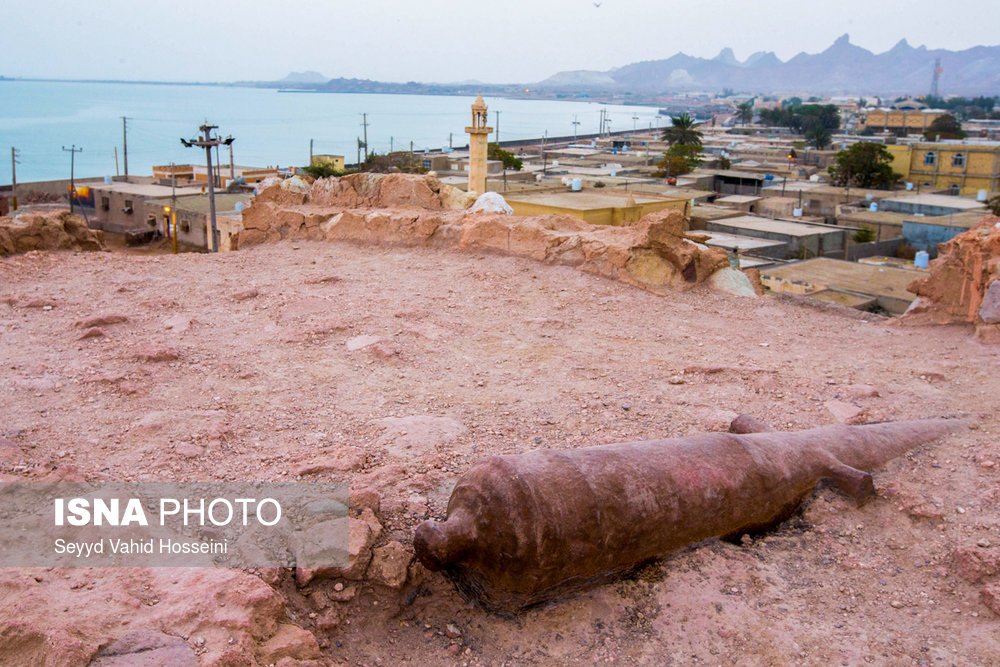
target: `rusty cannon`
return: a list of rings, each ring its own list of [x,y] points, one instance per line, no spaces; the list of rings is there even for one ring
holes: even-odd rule
[[[708,433],[689,437],[605,445],[566,451],[538,450],[518,455],[490,457],[461,476],[450,497],[445,522],[427,521],[417,527],[413,545],[420,562],[430,570],[443,570],[462,594],[494,612],[517,612],[621,575],[657,557],[710,537],[733,537],[765,530],[788,518],[821,479],[829,479],[839,489],[862,503],[876,493],[869,471],[925,442],[939,438],[963,422],[952,419],[931,419],[850,426],[836,425],[795,432],[776,432],[752,418],[742,416],[733,422],[730,433]]]

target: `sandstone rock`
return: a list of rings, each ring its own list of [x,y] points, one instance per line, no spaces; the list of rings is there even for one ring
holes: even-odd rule
[[[969,583],[976,583],[984,579],[1000,573],[1000,549],[986,549],[969,546],[956,548],[951,555],[952,565],[957,575]]]
[[[984,323],[991,324],[995,324],[1000,323],[1000,280],[994,280],[988,287],[984,295],[982,303],[979,309],[979,317]]]
[[[370,509],[376,517],[380,515],[380,510],[381,496],[377,490],[371,487],[350,488],[349,497],[350,509],[359,513],[365,509]]]
[[[413,559],[414,555],[412,551],[397,541],[390,541],[386,545],[374,549],[371,563],[368,572],[369,578],[376,583],[393,588],[399,588],[405,583],[409,566]]]
[[[96,327],[102,327],[127,322],[128,320],[127,316],[120,314],[103,314],[75,322],[74,326],[78,328],[89,329]]]
[[[757,293],[748,277],[742,272],[732,268],[725,267],[716,271],[709,276],[707,283],[716,291],[736,296],[751,297],[756,297]]]
[[[90,667],[197,667],[199,662],[194,651],[182,638],[148,630],[136,630],[128,633],[101,649],[90,663]]]
[[[167,346],[162,346],[152,345],[141,349],[134,354],[133,358],[139,361],[150,363],[173,361],[179,358],[179,354],[174,348]]]
[[[41,214],[30,213],[18,215],[14,218],[4,217],[0,218],[0,256],[7,256],[37,250],[49,250],[68,249],[86,251],[104,250],[103,232],[89,229],[81,217],[65,210]]]
[[[471,213],[486,213],[508,215],[513,215],[513,209],[498,192],[487,192],[478,196],[473,205],[467,210]]]
[[[463,210],[467,209],[475,202],[476,198],[474,193],[464,191],[456,187],[446,184],[442,184],[439,191],[439,195],[441,199],[442,207],[448,210]]]
[[[856,423],[864,410],[850,403],[834,399],[825,402],[824,405],[836,421],[847,424],[851,424]]]
[[[341,473],[359,469],[365,464],[365,453],[361,448],[350,446],[344,446],[336,449],[296,468],[293,474],[300,475],[305,475],[335,472]]]
[[[257,657],[261,664],[277,664],[281,659],[290,658],[297,660],[309,660],[321,658],[321,654],[318,644],[314,635],[301,627],[285,623],[279,625],[277,632],[260,647],[257,653]]]
[[[879,391],[873,386],[865,384],[853,384],[845,387],[844,388],[845,393],[854,398],[872,398],[880,396]]]
[[[106,335],[103,329],[99,327],[92,327],[83,332],[76,340],[81,340],[93,338],[105,337]]]
[[[382,526],[373,512],[366,507],[357,518],[343,519],[336,519],[335,522],[348,521],[348,564],[343,567],[296,567],[295,577],[299,586],[303,586],[316,578],[341,578],[351,580],[360,580],[364,578],[372,557],[372,548],[382,531]],[[326,549],[331,547],[328,541],[315,544],[304,542],[296,545],[297,550],[321,548]]]
[[[995,224],[1000,218],[987,215],[974,227],[939,246],[939,256],[930,263],[930,274],[911,283],[907,289],[921,298],[902,317],[903,323],[926,324],[961,322],[976,323],[990,326],[994,323],[979,317],[985,303],[985,314],[991,318],[1000,316],[1000,293],[994,292],[987,303],[989,289],[1000,291],[1000,287],[993,287],[1000,276],[1000,229]]]
[[[251,299],[259,296],[259,292],[255,287],[250,289],[246,290],[235,293],[231,295],[231,300],[239,302]]]

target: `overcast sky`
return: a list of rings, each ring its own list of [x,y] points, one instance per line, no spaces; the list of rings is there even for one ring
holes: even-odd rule
[[[8,2],[3,11],[4,36],[0,48],[0,75],[20,77],[190,81],[276,80],[292,71],[315,70],[328,77],[367,78],[386,81],[445,82],[475,80],[493,83],[535,82],[565,69],[604,70],[638,61],[666,58],[678,51],[710,58],[729,45],[741,61],[754,51],[771,50],[785,61],[799,52],[818,53],[846,32],[853,43],[879,54],[904,37],[913,45],[955,50],[1000,43],[996,0],[909,0],[905,2],[774,0],[767,2],[735,0],[496,0],[492,2],[441,0],[294,0],[287,2],[248,0],[177,0],[154,3],[137,0],[45,0],[41,2]]]

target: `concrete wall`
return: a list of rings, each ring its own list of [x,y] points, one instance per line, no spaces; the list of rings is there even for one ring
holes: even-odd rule
[[[856,243],[848,246],[845,259],[849,261],[857,261],[863,258],[877,256],[884,256],[895,257],[899,247],[905,243],[905,239],[901,237],[866,243]]]
[[[945,225],[911,221],[905,221],[903,225],[903,235],[907,243],[911,245],[918,250],[923,250],[929,253],[932,258],[936,257],[938,244],[949,241],[955,236],[968,230],[963,227],[950,227]]]
[[[170,200],[148,200],[136,194],[129,194],[93,187],[95,211],[90,225],[92,228],[121,233],[146,230],[156,228],[163,231],[163,205]]]
[[[726,224],[726,219],[706,222],[706,231],[714,231],[756,238],[761,238],[778,241],[785,243],[785,251],[782,255],[780,249],[776,249],[769,254],[761,253],[765,256],[777,259],[784,259],[795,256],[804,249],[813,256],[826,256],[839,258],[843,257],[847,234],[846,230],[832,230],[837,233],[820,233],[801,236],[793,236],[780,233],[749,229],[739,226],[731,226]]]

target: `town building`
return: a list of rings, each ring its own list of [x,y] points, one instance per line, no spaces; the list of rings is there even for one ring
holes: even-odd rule
[[[766,267],[761,270],[761,282],[772,291],[804,295],[861,309],[871,309],[878,307],[893,315],[901,315],[917,296],[906,289],[916,279],[924,276],[927,272],[875,264],[852,262],[828,258],[813,258],[805,261]]]
[[[705,224],[706,231],[724,233],[778,241],[786,245],[781,256],[771,254],[767,255],[780,259],[795,257],[803,258],[821,256],[830,256],[843,257],[847,243],[849,230],[822,224],[814,224],[765,218],[751,215],[740,216],[709,221]]]
[[[946,114],[945,110],[920,108],[895,109],[881,108],[881,109],[868,109],[861,124],[861,129],[869,128],[876,131],[889,132],[904,132],[922,133],[938,118]]]
[[[886,149],[893,157],[893,170],[901,174],[903,179],[919,187],[941,190],[953,188],[956,193],[967,194],[976,194],[980,191],[1000,191],[1000,141],[947,140],[936,142],[914,142],[906,144],[887,145]]]
[[[556,190],[518,192],[506,195],[506,201],[513,209],[515,215],[527,215],[561,214],[573,216],[592,224],[621,226],[637,221],[647,214],[667,209],[678,210],[686,216],[690,211],[690,199],[661,196],[618,190],[584,190],[575,192],[564,188]]]

